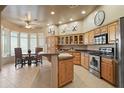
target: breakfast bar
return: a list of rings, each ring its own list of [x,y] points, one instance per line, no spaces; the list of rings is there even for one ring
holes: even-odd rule
[[[56,88],[61,86],[60,85],[66,84],[66,82],[68,83],[68,81],[66,81],[65,83],[61,84],[58,83],[61,81],[61,78],[58,77],[61,75],[65,75],[61,73],[60,68],[62,68],[62,65],[60,65],[60,62],[68,63],[65,61],[68,60],[66,61],[70,60],[69,63],[70,64],[72,64],[73,59],[72,61],[73,57],[73,56],[67,53],[58,53],[44,52],[39,52],[38,54],[42,57],[43,56],[48,57],[46,58],[50,61],[48,62],[51,62],[51,81],[50,79],[51,83],[50,87]],[[73,65],[71,65],[72,70],[71,68],[72,71],[73,69]],[[72,81],[73,77],[72,79],[69,80]],[[65,68],[61,69],[62,70]]]

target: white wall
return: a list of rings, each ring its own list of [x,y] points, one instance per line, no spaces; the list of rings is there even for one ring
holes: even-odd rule
[[[116,20],[117,20],[121,17],[124,16],[124,11],[123,13],[124,9],[124,5],[121,6],[117,5],[107,5],[103,6],[98,7],[98,9],[97,9],[88,16],[83,20],[77,21],[79,26],[78,25],[78,30],[74,32],[70,31],[68,31],[65,33],[64,34],[68,34],[77,33],[81,33],[86,32],[98,27],[99,26],[95,26],[94,23],[94,19],[95,15],[98,10],[104,10],[105,12],[105,20],[103,24],[101,25],[104,25]],[[61,26],[62,26],[64,25],[60,25],[59,28],[59,34],[62,35],[63,35],[63,33],[60,32],[62,31]],[[68,28],[70,24],[75,23],[73,22],[65,25],[68,25]]]

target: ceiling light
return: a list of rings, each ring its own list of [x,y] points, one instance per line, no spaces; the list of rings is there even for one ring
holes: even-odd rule
[[[58,23],[61,24],[63,22],[59,21]]]
[[[81,11],[81,14],[86,14],[86,11]]]
[[[51,15],[54,15],[56,13],[53,11],[51,11]]]
[[[70,17],[70,21],[73,21],[72,17],[71,19]]]
[[[50,24],[47,24],[48,27]]]

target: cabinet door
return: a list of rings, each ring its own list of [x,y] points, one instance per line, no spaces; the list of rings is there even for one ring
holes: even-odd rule
[[[85,62],[85,53],[81,53],[81,64],[84,68]]]
[[[100,28],[101,34],[109,33],[108,32],[107,26],[102,27]]]
[[[113,72],[113,68],[112,63],[108,63],[108,81],[112,83],[113,85],[114,83],[114,79]]]
[[[67,60],[69,61],[65,63],[66,65],[66,82],[72,81],[73,79],[73,60]]]
[[[65,70],[66,66],[66,65],[64,61],[60,61],[62,62],[59,62],[59,86],[61,86],[65,84],[66,82],[66,68]]]
[[[58,37],[56,36],[50,36],[48,37],[47,38],[47,48],[48,52],[55,52],[58,48],[57,44],[58,46]]]
[[[91,44],[94,44],[94,31],[90,31],[89,34],[89,42],[87,43]]]
[[[108,43],[114,43],[115,41],[116,34],[117,26],[117,22],[113,23],[109,25],[108,26]]]
[[[87,56],[85,56],[85,68],[88,69],[89,69],[89,57]]]
[[[95,29],[94,35],[96,36],[101,34],[99,27],[98,29]]]
[[[79,44],[83,44],[83,34],[81,35],[79,35]]]
[[[105,79],[107,79],[108,75],[106,74],[108,73],[107,68],[107,64],[106,63],[102,61],[101,64],[101,77]]]
[[[104,58],[103,60],[102,58],[101,67],[101,77],[106,80],[112,84],[115,84],[114,75],[114,68],[112,59],[108,59]]]
[[[84,44],[87,45],[88,43],[89,35],[88,31],[87,33],[84,33]]]
[[[81,64],[80,60],[81,62],[81,57],[80,53],[73,53],[74,58],[73,59],[73,63],[77,65],[80,65]]]

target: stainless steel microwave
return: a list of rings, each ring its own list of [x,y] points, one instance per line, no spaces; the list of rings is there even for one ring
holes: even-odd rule
[[[108,42],[108,34],[101,34],[103,35],[94,36],[94,44],[107,44]]]

